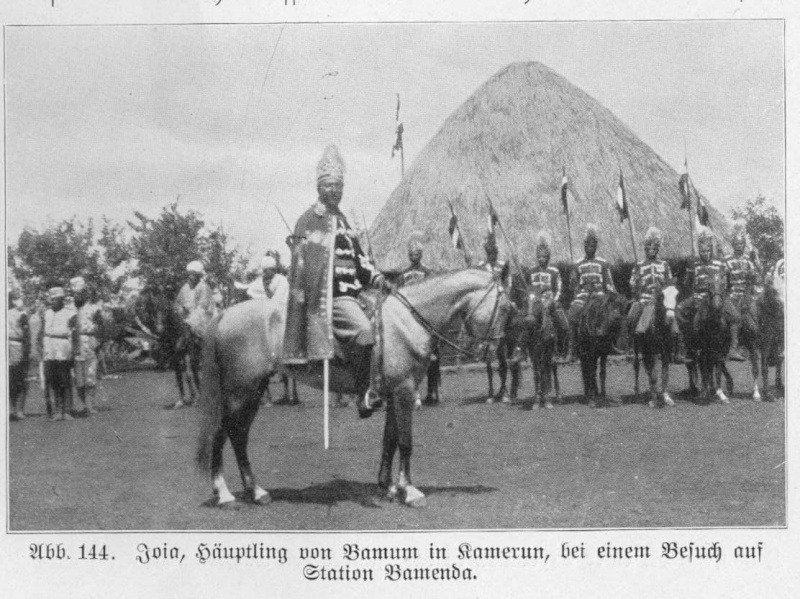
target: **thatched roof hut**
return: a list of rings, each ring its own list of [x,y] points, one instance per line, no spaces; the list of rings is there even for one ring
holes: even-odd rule
[[[535,263],[536,232],[543,228],[551,234],[554,261],[569,260],[565,217],[560,199],[562,166],[566,171],[574,198],[571,215],[575,259],[582,255],[582,241],[587,223],[596,223],[601,233],[599,254],[612,261],[633,259],[627,221],[621,224],[614,204],[621,166],[640,253],[645,229],[654,224],[664,231],[663,258],[689,255],[688,215],[680,209],[679,174],[599,102],[544,65],[532,62],[511,64],[496,74],[467,99],[447,120],[423,150],[377,216],[370,233],[377,262],[388,271],[407,265],[406,240],[413,234],[421,236],[425,249],[425,262],[436,270],[463,267],[463,255],[452,248],[446,227],[451,214],[447,202],[453,204],[468,249],[475,259],[483,258],[482,242],[486,234],[488,211],[487,196],[491,199],[502,223],[523,264]],[[709,205],[712,226],[718,235],[727,233],[728,227],[720,213]],[[501,250],[508,253],[501,235],[497,235]]]

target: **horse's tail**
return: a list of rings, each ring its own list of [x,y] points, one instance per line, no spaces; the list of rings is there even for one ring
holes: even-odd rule
[[[200,428],[197,445],[196,458],[197,466],[204,472],[210,471],[211,465],[211,453],[214,438],[221,425],[224,399],[222,394],[221,375],[217,352],[218,330],[221,315],[214,318],[209,325],[205,335],[202,352],[201,383],[199,407],[201,413]]]

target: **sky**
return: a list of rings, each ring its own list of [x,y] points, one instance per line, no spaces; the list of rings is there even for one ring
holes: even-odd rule
[[[211,225],[221,225],[241,249],[259,254],[272,247],[282,250],[287,231],[278,214],[278,208],[290,224],[316,199],[315,168],[326,144],[337,143],[347,165],[343,211],[360,225],[370,224],[400,180],[400,160],[390,156],[395,137],[396,94],[400,94],[407,171],[447,117],[493,74],[512,62],[538,61],[553,69],[605,105],[678,171],[686,154],[694,184],[724,214],[762,193],[784,213],[784,68],[783,23],[778,21],[656,22],[608,22],[421,24],[328,24],[7,27],[5,34],[6,213],[7,243],[13,243],[25,226],[39,229],[74,215],[83,220],[105,216],[123,224],[136,210],[152,216],[177,198],[181,209],[199,211]]]

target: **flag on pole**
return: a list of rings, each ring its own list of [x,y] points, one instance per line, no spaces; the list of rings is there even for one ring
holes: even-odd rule
[[[563,211],[566,215],[569,213],[571,201],[571,193],[569,189],[569,182],[566,174],[565,167],[562,167],[561,199]]]
[[[619,213],[621,223],[629,217],[628,205],[625,191],[622,171],[620,168],[619,182],[616,199],[616,206]]]
[[[393,158],[396,152],[401,152],[403,148],[403,142],[402,138],[404,129],[402,122],[399,121],[400,101],[400,97],[398,92],[397,96],[396,117],[397,126],[396,129],[396,140],[392,150],[391,158]]]
[[[403,123],[398,123],[396,130],[396,142],[392,148],[392,152],[391,157],[393,158],[396,152],[402,151],[403,147]]]
[[[487,221],[487,229],[489,234],[494,236],[495,232],[495,226],[499,223],[499,218],[490,201],[489,206],[489,211]]]
[[[704,226],[711,228],[710,219],[709,213],[706,205],[703,199],[697,194],[697,215],[699,223]]]
[[[678,185],[682,200],[680,209],[690,209],[690,197],[688,169],[688,165],[685,161],[679,180]]]
[[[451,239],[452,247],[455,249],[463,249],[463,241],[462,241],[458,225],[458,221],[452,206],[450,204],[451,216],[448,227],[448,231]]]
[[[710,219],[710,215],[705,201],[697,191],[693,184],[690,181],[689,185],[691,194],[692,192],[696,199],[696,206],[697,218],[700,225],[710,228],[712,228]]]

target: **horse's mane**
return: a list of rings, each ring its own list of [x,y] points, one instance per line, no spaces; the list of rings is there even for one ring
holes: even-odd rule
[[[447,285],[454,279],[465,276],[473,276],[477,279],[476,286],[485,286],[492,282],[493,274],[480,268],[470,267],[471,268],[447,271],[429,276],[427,278],[414,281],[398,290],[409,297],[425,296],[435,289],[441,289],[443,285]]]

